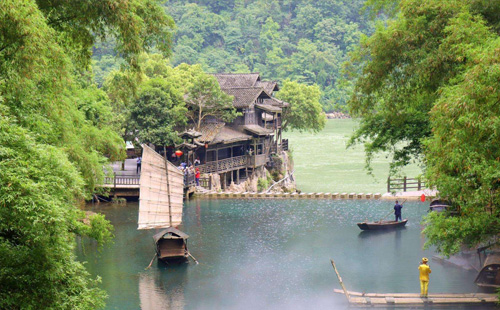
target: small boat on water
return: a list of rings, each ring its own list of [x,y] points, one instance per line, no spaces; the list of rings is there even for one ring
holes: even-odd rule
[[[367,222],[357,223],[358,227],[363,230],[385,230],[399,228],[404,227],[408,221],[409,220],[405,219],[404,220],[396,222],[397,221],[387,221]]]
[[[156,255],[160,260],[167,262],[173,260],[187,259],[189,257],[196,261],[189,252],[187,246],[187,240],[189,236],[175,227],[181,226],[182,220],[184,182],[184,175],[178,168],[148,146],[143,144],[142,165],[140,184],[139,213],[138,222],[138,229],[150,229],[167,228],[155,234],[153,237],[155,243]]]
[[[188,259],[189,253],[187,246],[187,240],[189,236],[181,231],[172,227],[166,229],[161,231],[153,236],[156,245],[156,249],[157,257],[162,260]]]
[[[496,288],[500,288],[500,253],[492,253],[487,256],[482,269],[481,270],[475,280],[476,284],[481,287]]]
[[[438,199],[434,199],[430,204],[429,210],[432,211],[438,212],[442,212],[447,210],[451,207],[448,203],[447,201],[442,200]]]

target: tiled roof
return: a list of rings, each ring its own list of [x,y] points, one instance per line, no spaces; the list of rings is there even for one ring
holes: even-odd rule
[[[274,98],[265,99],[263,100],[263,104],[265,105],[269,105],[281,107],[288,107],[289,105],[289,103],[282,101],[273,97]]]
[[[202,134],[202,136],[201,136],[194,141],[196,141],[204,143],[210,143],[224,126],[226,124],[222,122],[218,123],[206,123],[202,124],[200,130],[199,130]]]
[[[273,91],[279,91],[279,89],[277,83],[272,81],[257,81],[254,86],[258,87],[262,87],[267,94],[272,95]]]
[[[240,74],[230,73],[221,73],[219,74],[214,74],[214,75],[218,81],[221,88],[232,88],[251,87],[255,86],[256,82],[260,81],[260,77],[259,73],[244,73]]]
[[[274,133],[273,130],[267,129],[258,125],[246,125],[242,126],[243,129],[248,131],[253,134],[260,136],[262,136],[272,134]]]
[[[263,88],[257,87],[248,87],[244,88],[226,88],[221,89],[228,94],[234,96],[233,105],[236,108],[245,108],[250,106],[260,97],[264,99],[267,98],[271,98],[263,90]]]
[[[215,144],[220,143],[227,144],[242,141],[246,141],[252,139],[252,136],[246,134],[236,130],[230,127],[223,127],[218,133],[212,141],[211,143]]]
[[[267,112],[274,113],[280,113],[282,112],[282,108],[281,107],[267,104],[256,104],[255,106],[260,109]]]

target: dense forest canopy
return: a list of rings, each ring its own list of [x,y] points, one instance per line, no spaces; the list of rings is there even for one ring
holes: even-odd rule
[[[369,34],[373,32],[373,21],[367,14],[361,13],[365,0],[338,0],[316,1],[303,0],[293,1],[274,0],[194,1],[173,0],[165,3],[165,9],[176,21],[176,29],[173,39],[173,54],[171,58],[171,65],[176,66],[182,63],[193,64],[201,64],[206,72],[212,73],[227,72],[260,72],[263,78],[282,82],[286,79],[309,85],[317,84],[322,92],[321,104],[325,111],[337,110],[344,105],[348,97],[350,86],[342,83],[342,65],[348,58],[348,53],[353,50],[358,43],[362,33]],[[94,53],[96,78],[98,83],[103,84],[105,73],[120,66],[110,60],[114,58],[111,47],[115,44],[111,39],[96,46]]]

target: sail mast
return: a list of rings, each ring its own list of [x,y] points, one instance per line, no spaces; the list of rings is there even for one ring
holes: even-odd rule
[[[169,212],[169,222],[171,228],[172,226],[172,220],[171,199],[169,179],[168,164],[166,148],[164,145],[164,154],[165,164],[166,170],[165,168],[166,173],[167,189],[168,204]]]

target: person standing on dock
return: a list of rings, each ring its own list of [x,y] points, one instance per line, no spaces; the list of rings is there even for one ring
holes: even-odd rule
[[[395,220],[397,223],[398,221],[398,219],[402,221],[402,214],[401,209],[404,207],[398,203],[398,200],[396,200],[394,208]]]
[[[200,186],[199,179],[200,181],[200,172],[199,168],[196,168],[195,172],[196,170],[195,176],[196,186]]]
[[[419,275],[421,290],[421,297],[425,297],[426,298],[428,297],[428,293],[429,275],[431,271],[430,267],[427,265],[428,259],[424,257],[419,267],[418,266],[420,277]]]
[[[136,174],[140,174],[139,173],[141,170],[142,161],[142,157],[137,157],[136,164],[137,162],[136,173]]]

